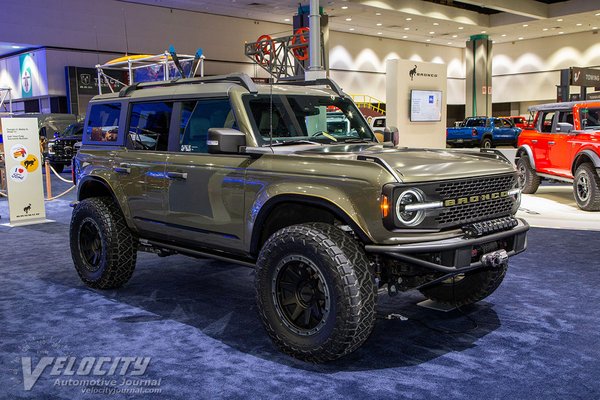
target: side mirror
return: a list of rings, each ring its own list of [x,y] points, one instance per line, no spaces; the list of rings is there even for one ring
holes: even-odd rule
[[[223,153],[236,154],[240,154],[240,148],[246,146],[246,135],[238,130],[227,128],[210,128],[208,131],[207,145],[209,154],[219,154]]]
[[[556,131],[559,132],[569,133],[570,132],[573,130],[573,125],[569,123],[562,122],[558,122],[557,124]]]
[[[384,138],[384,142],[392,142],[395,147],[399,144],[399,132],[397,127],[391,126],[390,127],[386,127],[384,130],[383,136]]]

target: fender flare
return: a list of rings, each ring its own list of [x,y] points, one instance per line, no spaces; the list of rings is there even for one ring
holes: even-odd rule
[[[515,159],[515,161],[519,159],[521,156],[519,155],[525,152],[528,157],[531,167],[536,171],[535,160],[533,156],[533,152],[530,146],[528,145],[523,145],[518,148]]]
[[[371,243],[371,240],[359,225],[345,212],[335,204],[328,200],[313,195],[281,194],[269,199],[261,208],[257,216],[253,226],[250,244],[250,252],[257,252],[261,249],[258,248],[261,234],[261,229],[256,229],[263,225],[272,210],[279,204],[287,202],[292,202],[308,204],[325,208],[346,224],[349,225],[364,243]]]
[[[89,183],[92,182],[102,185],[108,191],[115,202],[119,207],[124,215],[128,226],[132,229],[134,229],[130,222],[130,214],[128,206],[119,201],[119,197],[112,186],[108,182],[108,181],[101,177],[93,175],[89,175],[84,177],[78,182],[77,187],[77,201],[81,201],[81,191],[84,186]]]
[[[589,149],[587,149],[578,153],[574,159],[572,164],[571,171],[574,177],[575,173],[576,167],[578,165],[578,161],[582,158],[580,157],[586,156],[591,160],[595,168],[600,168],[600,156],[593,151]]]

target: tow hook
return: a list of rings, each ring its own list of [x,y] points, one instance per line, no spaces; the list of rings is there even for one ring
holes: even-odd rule
[[[484,266],[494,268],[499,268],[508,264],[508,255],[506,251],[502,249],[503,250],[499,250],[489,253],[485,254],[481,257],[481,261]]]

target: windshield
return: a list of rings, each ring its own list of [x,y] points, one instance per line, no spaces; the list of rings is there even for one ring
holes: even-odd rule
[[[61,137],[82,136],[83,130],[83,124],[77,123],[76,124],[72,124],[67,127],[60,136]]]
[[[580,117],[581,125],[582,129],[600,129],[600,108],[584,108],[580,109]]]
[[[331,96],[281,95],[272,95],[272,108],[270,95],[262,96],[245,96],[245,102],[254,125],[255,131],[259,133],[258,139],[261,145],[269,144],[271,129],[273,137],[273,143],[282,143],[290,141],[304,140],[321,143],[330,143],[363,140],[368,141],[376,141],[365,120],[351,100]]]

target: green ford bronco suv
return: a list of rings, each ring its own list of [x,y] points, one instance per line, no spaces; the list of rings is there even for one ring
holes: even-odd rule
[[[76,270],[86,285],[104,290],[123,286],[133,274],[138,250],[164,255],[178,254],[222,260],[254,267],[256,299],[264,327],[279,349],[298,358],[318,362],[332,360],[356,350],[367,338],[375,325],[378,290],[386,288],[390,294],[415,289],[431,300],[457,306],[474,303],[493,293],[505,276],[508,258],[525,250],[527,223],[514,217],[521,201],[516,172],[509,161],[492,150],[477,152],[398,148],[389,143],[379,143],[354,103],[331,80],[257,85],[245,74],[131,85],[118,93],[96,96],[89,105],[81,149],[74,160],[74,178],[79,188],[70,226],[70,245]]]

